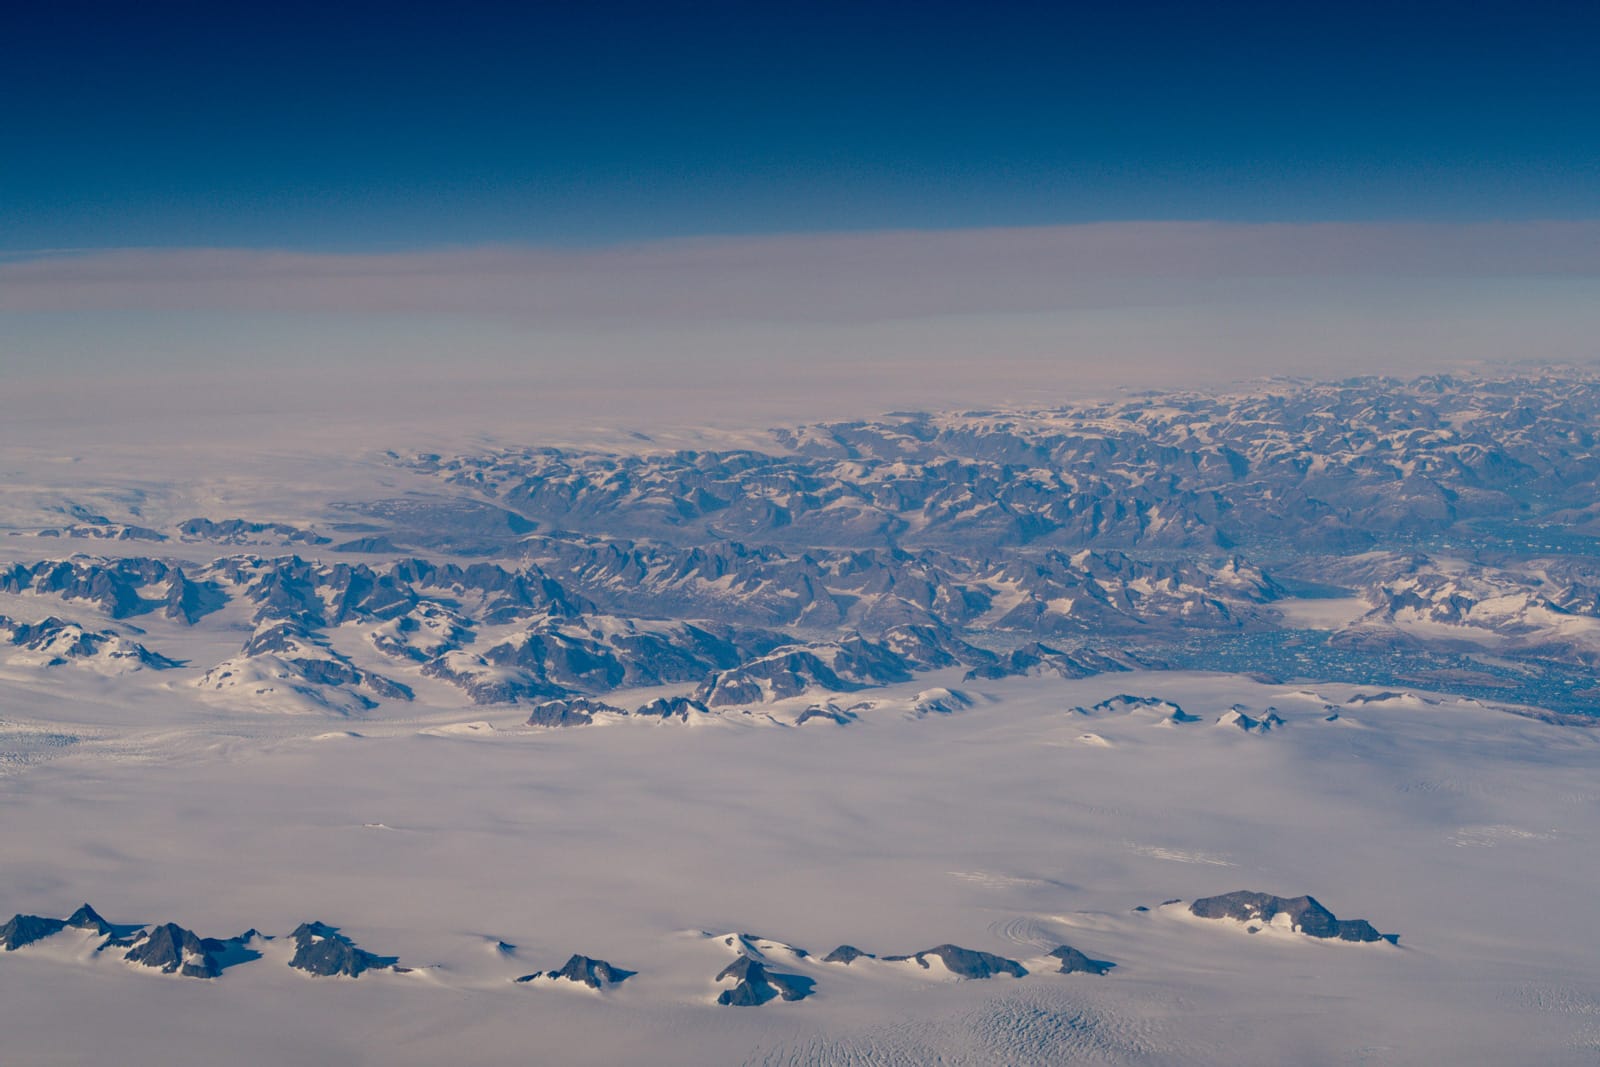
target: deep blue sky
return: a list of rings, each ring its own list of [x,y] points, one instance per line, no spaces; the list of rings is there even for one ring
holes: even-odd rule
[[[483,242],[596,243],[690,234],[1037,224],[1126,219],[1282,220],[1575,218],[1600,216],[1600,4],[1351,5],[1158,3],[1109,5],[731,4],[82,3],[60,0],[12,7],[0,36],[0,251],[140,245],[225,245],[367,250]]]

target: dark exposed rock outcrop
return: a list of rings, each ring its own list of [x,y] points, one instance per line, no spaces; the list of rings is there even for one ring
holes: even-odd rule
[[[66,921],[66,925],[73,928],[91,930],[99,934],[109,936],[115,933],[115,928],[109,923],[88,903],[83,903]]]
[[[369,970],[394,968],[398,958],[379,956],[361,949],[335,928],[319,922],[302,923],[290,934],[297,946],[289,965],[317,976],[331,976],[340,975],[356,977]]]
[[[696,698],[709,707],[760,703],[792,697],[817,689],[833,692],[861,690],[862,684],[845,680],[813,652],[805,649],[784,649],[736,668],[713,675],[696,694]]]
[[[48,658],[44,666],[57,667],[74,661],[94,659],[126,669],[147,668],[154,670],[165,670],[180,666],[178,662],[152,651],[138,642],[122,637],[112,630],[92,630],[54,616],[47,617],[36,623],[23,623],[0,614],[0,639],[31,652],[44,653]]]
[[[823,963],[841,963],[847,965],[859,958],[866,958],[871,959],[876,958],[873,954],[864,952],[854,946],[846,944],[839,946],[822,959]]]
[[[772,971],[764,964],[747,956],[741,956],[718,973],[715,980],[719,982],[732,978],[736,980],[735,986],[720,993],[716,1002],[725,1006],[755,1006],[763,1004],[777,997],[785,1001],[803,1000],[813,992],[814,980],[800,976]]]
[[[166,618],[193,625],[206,615],[220,608],[225,602],[225,597],[214,583],[207,582],[203,583],[189,580],[181,567],[174,567],[168,578],[168,589],[163,601],[163,613]]]
[[[701,702],[691,697],[676,696],[655,698],[635,709],[633,715],[640,717],[655,717],[664,720],[674,717],[687,723],[692,716],[709,714],[710,710]]]
[[[607,961],[574,954],[561,969],[548,972],[536,972],[516,978],[516,983],[527,983],[540,978],[569,981],[600,990],[620,984],[637,973],[614,966]]]
[[[1051,951],[1048,955],[1061,961],[1058,973],[1085,973],[1097,975],[1105,975],[1116,965],[1110,962],[1091,959],[1080,951],[1070,946],[1062,945]]]
[[[1083,648],[1068,652],[1035,641],[970,670],[964,676],[965,680],[990,680],[1023,675],[1053,675],[1068,679],[1079,679],[1103,673],[1128,671],[1139,665],[1128,656],[1114,655]]]
[[[1027,972],[1020,963],[992,954],[963,948],[950,944],[943,944],[927,950],[904,956],[887,956],[883,959],[888,962],[914,961],[926,970],[930,967],[926,957],[932,956],[939,958],[950,972],[963,979],[986,979],[1002,974],[1020,978],[1026,976]]]
[[[595,715],[608,714],[622,716],[628,714],[624,710],[595,699],[583,697],[570,697],[540,703],[534,706],[526,722],[528,726],[557,727],[587,725],[593,723]]]
[[[60,932],[67,924],[62,920],[18,913],[0,928],[0,945],[7,951],[12,951]]]
[[[1269,924],[1279,915],[1287,916],[1293,929],[1312,937],[1360,942],[1375,942],[1385,938],[1367,920],[1340,920],[1312,896],[1285,898],[1265,893],[1241,890],[1221,895],[1198,899],[1191,904],[1189,911],[1200,918],[1223,919]]]
[[[1223,713],[1217,718],[1217,724],[1223,726],[1232,726],[1246,733],[1267,733],[1286,724],[1284,720],[1278,715],[1275,709],[1270,708],[1259,718],[1248,715],[1243,708],[1235,707]]]
[[[329,544],[329,539],[310,531],[279,522],[257,522],[235,518],[217,521],[196,517],[184,521],[177,526],[183,540],[200,540],[228,544],[242,544],[256,542],[303,543],[309,545]]]
[[[1201,721],[1199,716],[1191,714],[1175,703],[1158,698],[1125,694],[1118,694],[1087,708],[1081,707],[1074,709],[1078,714],[1092,716],[1110,714],[1124,714],[1132,712],[1154,712],[1162,722],[1177,724],[1195,723]]]
[[[564,688],[518,670],[492,667],[483,658],[464,651],[450,650],[425,663],[419,671],[422,675],[450,683],[463,690],[475,704],[484,705],[516,702],[527,699],[542,701],[563,698],[572,694]]]
[[[152,927],[135,938],[132,945],[123,957],[128,961],[159,970],[167,974],[177,973],[187,977],[210,979],[221,975],[221,967],[215,953],[216,943],[208,944],[191,931],[171,922]]]

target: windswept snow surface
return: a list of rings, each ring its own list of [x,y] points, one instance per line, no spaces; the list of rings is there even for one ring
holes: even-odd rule
[[[61,915],[85,898],[118,923],[176,917],[193,929],[285,934],[313,915],[417,968],[353,980],[310,980],[267,954],[208,983],[164,982],[48,941],[0,955],[0,1015],[8,1063],[92,1062],[114,1034],[121,1062],[523,1062],[700,1064],[969,1063],[1593,1062],[1600,1035],[1600,933],[1587,920],[1600,867],[1599,735],[1451,698],[1371,700],[1354,686],[1274,687],[1233,676],[1133,671],[1080,680],[1022,677],[983,684],[975,707],[953,716],[865,715],[847,729],[773,729],[730,719],[722,730],[672,730],[637,721],[594,732],[528,729],[514,710],[468,723],[440,715],[374,720],[330,745],[326,718],[159,715],[152,707],[118,730],[75,723],[76,701],[59,701],[0,737],[93,736],[0,779],[0,886],[8,911]],[[1238,889],[1305,894],[1401,935],[1399,945],[1326,943],[1196,919],[1174,904]],[[733,951],[703,931],[752,931],[771,968],[817,982],[805,1001],[723,1009],[713,980]],[[1029,975],[971,982],[905,965],[819,962],[837,944],[886,957],[948,943],[1022,961]],[[525,962],[482,950],[486,938],[515,945],[522,959],[563,959],[575,950],[639,972],[600,997],[513,983]],[[1162,730],[1153,716],[1105,715],[1093,720],[1106,745],[1085,745],[1077,711],[1123,693],[1179,704],[1201,720]],[[1118,965],[1108,977],[1054,974],[1045,953],[1063,942]],[[1209,727],[1237,705],[1256,716],[1275,706],[1285,724],[1265,735]],[[199,1020],[176,1051],[164,1041],[174,1017]],[[913,699],[923,679],[889,691]]]

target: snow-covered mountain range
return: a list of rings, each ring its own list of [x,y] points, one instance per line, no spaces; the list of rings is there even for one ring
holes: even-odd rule
[[[1082,671],[1167,661],[1199,636],[1322,634],[1329,650],[1438,652],[1461,677],[1473,656],[1585,667],[1600,657],[1600,562],[1590,549],[1600,466],[1594,447],[1600,384],[1551,376],[1491,381],[1438,377],[1322,385],[1284,382],[1236,396],[1157,395],[1050,411],[916,415],[773,431],[770,450],[605,453],[531,448],[454,456],[388,454],[385,465],[418,479],[408,495],[321,501],[312,521],[188,515],[163,524],[147,513],[107,516],[64,501],[67,527],[14,528],[0,572],[7,617],[0,624],[0,662],[11,668],[167,669],[218,700],[359,714],[388,701],[532,704],[677,684],[710,709],[869,688],[956,663],[985,676],[1073,659]],[[238,651],[222,659],[196,660],[184,638],[147,635],[146,618],[233,635]],[[50,554],[41,540],[86,532],[118,553]]]

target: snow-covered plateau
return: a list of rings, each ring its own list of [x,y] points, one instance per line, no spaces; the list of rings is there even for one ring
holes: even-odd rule
[[[1275,382],[1233,395],[1149,395],[1042,411],[904,415],[719,437],[541,447],[496,441],[416,453],[392,438],[318,458],[232,460],[226,448],[161,472],[9,448],[0,511],[0,917],[0,1030],[4,1063],[741,1064],[1594,1064],[1599,1058],[1600,733],[1593,670],[1600,657],[1599,382],[1541,373],[1515,378]]]

